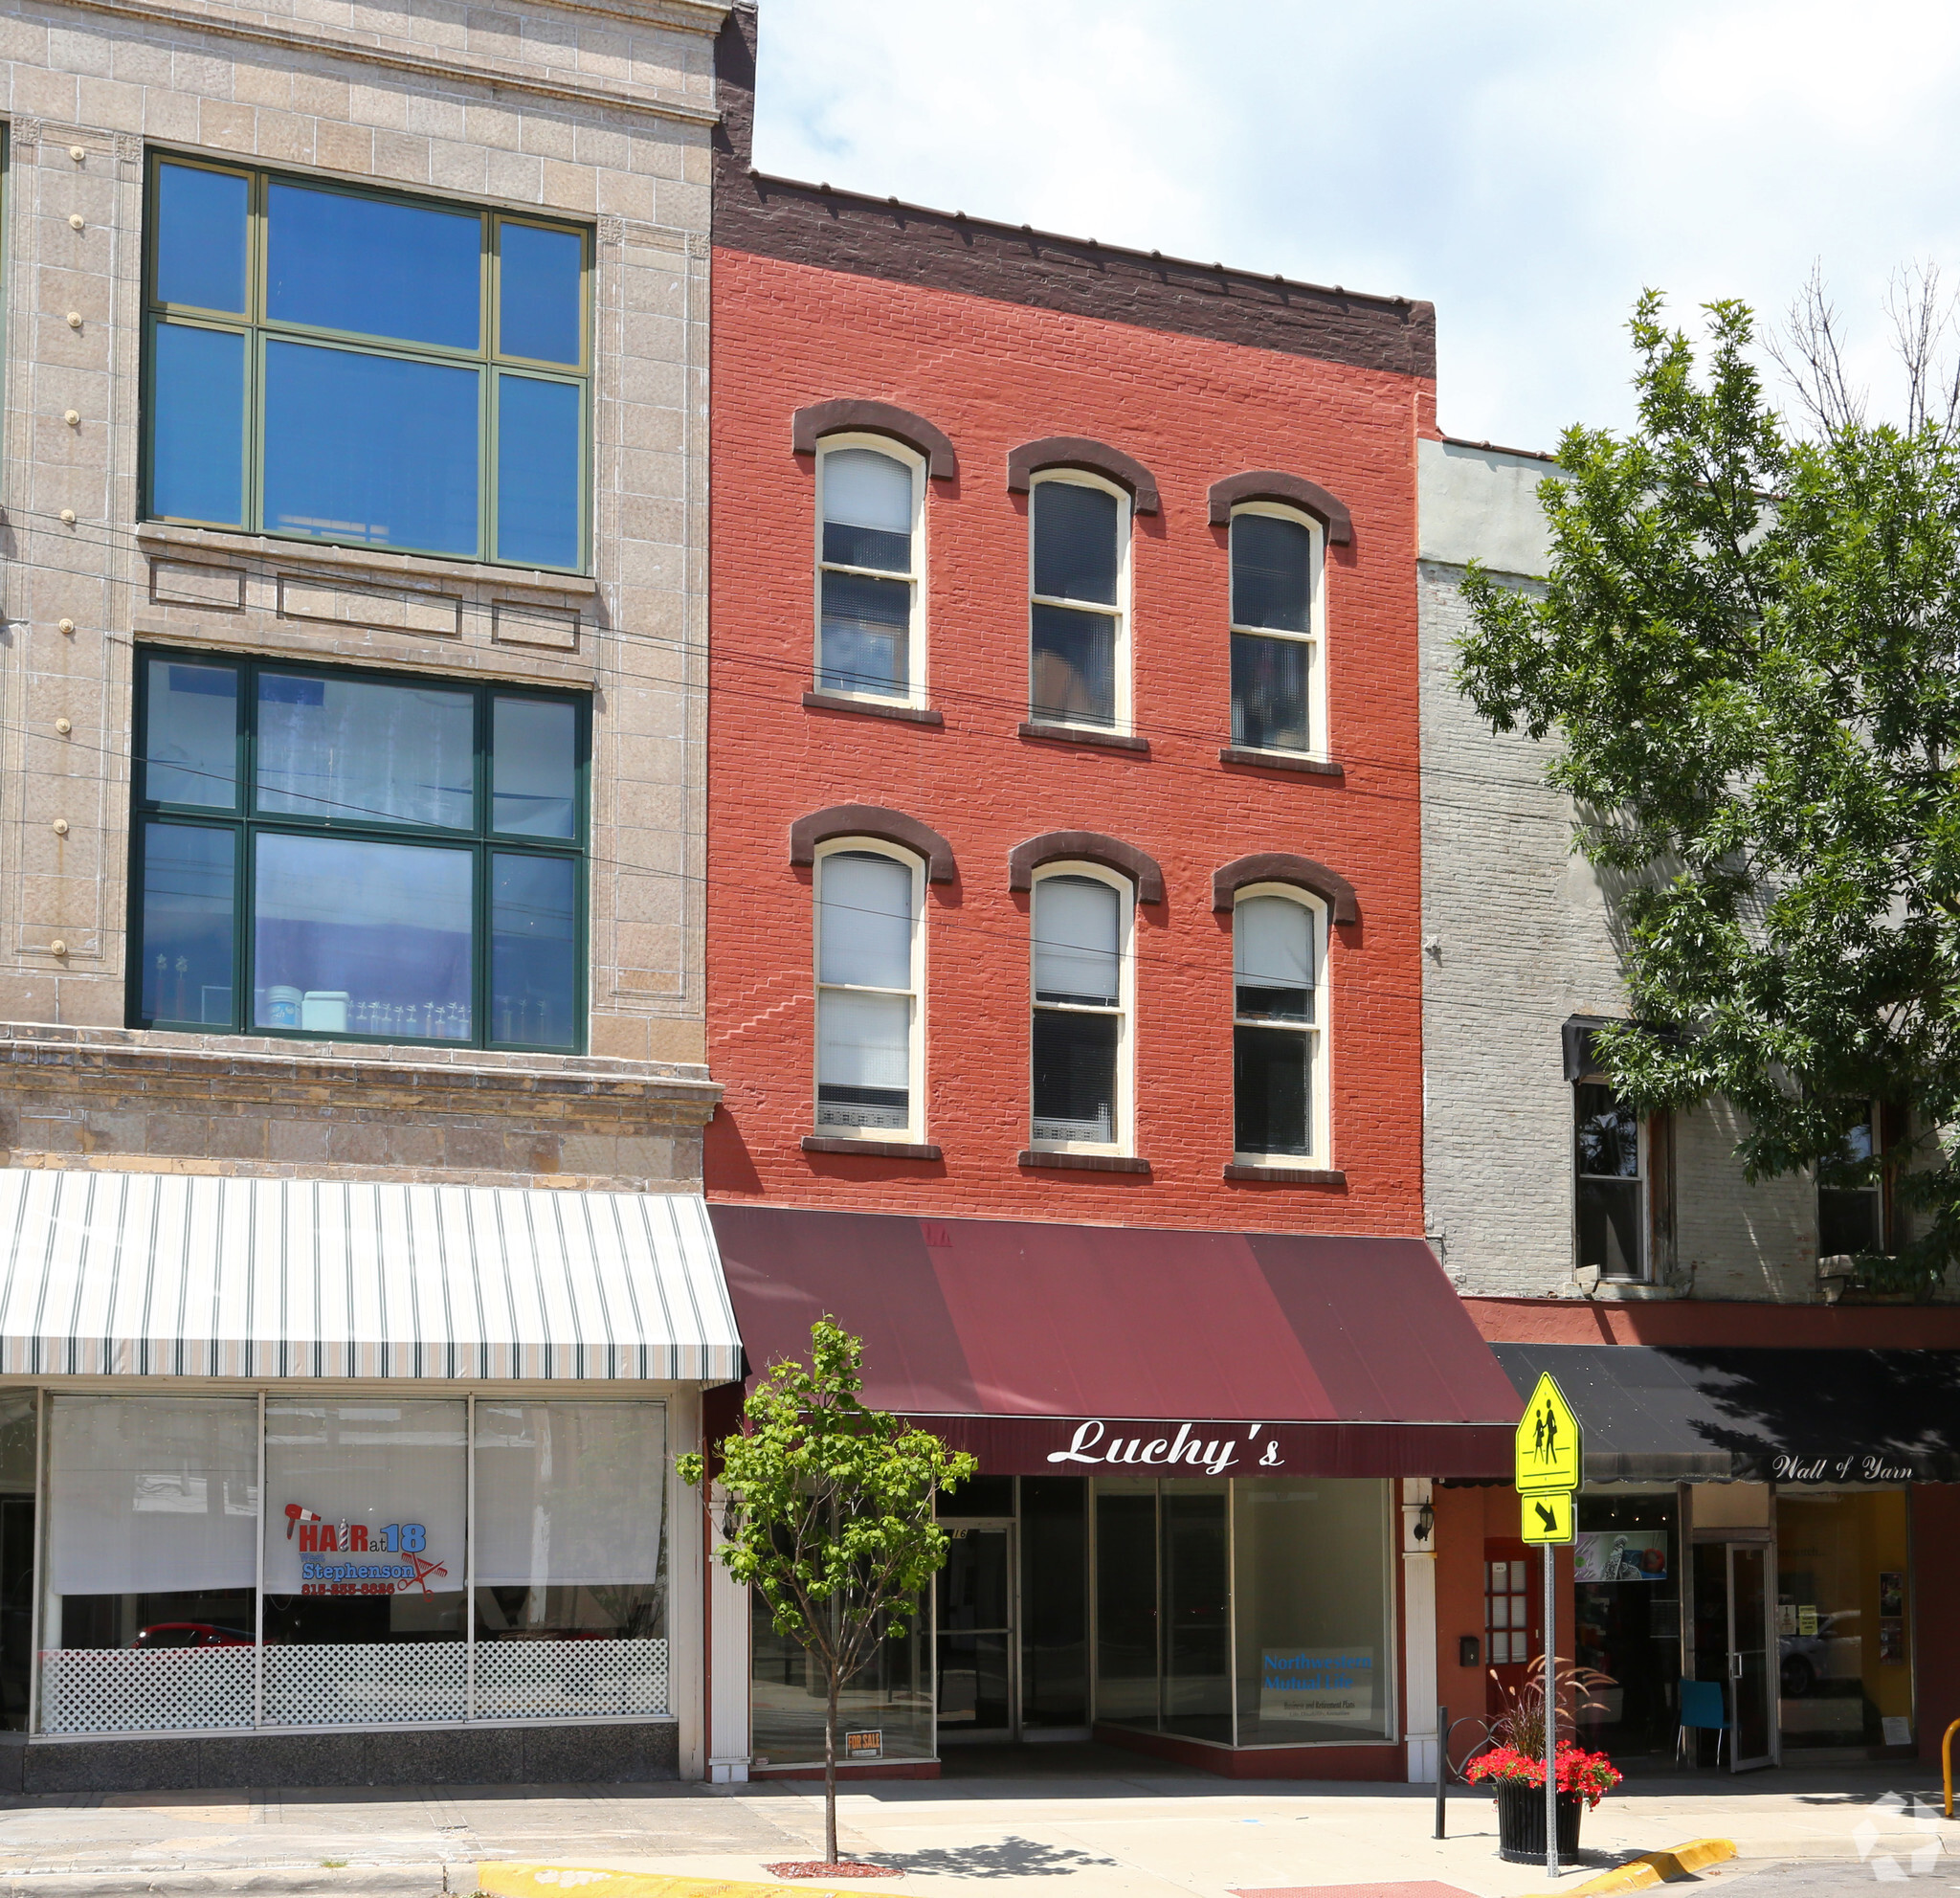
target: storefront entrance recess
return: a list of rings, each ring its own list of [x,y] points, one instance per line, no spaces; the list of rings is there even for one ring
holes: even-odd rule
[[[1694,1679],[1723,1683],[1730,1728],[1726,1751],[1732,1770],[1743,1771],[1769,1765],[1774,1761],[1773,1672],[1769,1641],[1771,1621],[1768,1597],[1769,1552],[1767,1541],[1697,1540],[1693,1553]],[[1712,1760],[1712,1734],[1703,1741]]]
[[[949,1525],[950,1550],[938,1578],[937,1660],[939,1731],[942,1744],[962,1739],[1006,1740],[1017,1737],[1020,1724],[1017,1688],[1015,1592],[1013,1588],[1014,1524],[1010,1520]]]

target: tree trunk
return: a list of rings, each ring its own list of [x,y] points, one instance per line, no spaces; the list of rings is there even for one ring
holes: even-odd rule
[[[825,1740],[825,1817],[826,1861],[833,1865],[839,1860],[836,1832],[836,1769],[835,1747],[838,1694],[837,1674],[834,1664],[829,1671]]]

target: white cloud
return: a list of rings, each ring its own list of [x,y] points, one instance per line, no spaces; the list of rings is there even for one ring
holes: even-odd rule
[[[1623,423],[1627,413],[1624,318],[1643,283],[1666,288],[1678,312],[1727,294],[1778,313],[1820,258],[1875,380],[1885,375],[1879,302],[1889,271],[1915,257],[1960,265],[1960,196],[1951,186],[1960,116],[1960,9],[1895,0],[1853,11],[1810,0],[1650,0],[1646,7],[1577,8],[1546,0],[1384,0],[1357,9],[1313,0],[763,0],[757,162],[769,170],[1130,245],[1437,302],[1443,426],[1472,437],[1548,446],[1567,421]]]

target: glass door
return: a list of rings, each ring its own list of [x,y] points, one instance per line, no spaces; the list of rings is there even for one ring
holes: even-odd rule
[[[1762,1542],[1707,1541],[1696,1544],[1694,1554],[1695,1678],[1723,1684],[1729,1728],[1726,1751],[1731,1771],[1746,1771],[1774,1763],[1773,1676],[1769,1645],[1770,1620],[1768,1602],[1769,1548]],[[1704,1757],[1712,1758],[1712,1743],[1704,1742]]]
[[[940,1742],[966,1739],[1010,1740],[1018,1737],[1014,1672],[1016,1639],[1012,1581],[1014,1525],[1010,1521],[947,1524],[950,1544],[947,1560],[937,1578],[937,1695]]]

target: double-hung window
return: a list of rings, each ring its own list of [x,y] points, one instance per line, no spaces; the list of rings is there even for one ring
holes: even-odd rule
[[[815,1120],[819,1133],[841,1137],[916,1139],[920,1098],[920,918],[923,864],[875,843],[847,841],[822,849],[816,860],[817,1069]]]
[[[1648,1275],[1647,1141],[1638,1116],[1609,1083],[1596,1079],[1577,1082],[1574,1086],[1577,1266],[1596,1269],[1606,1279],[1637,1280]]]
[[[1131,890],[1126,881],[1083,867],[1041,874],[1033,887],[1032,1143],[1038,1148],[1120,1148],[1128,1142]]]
[[[1127,586],[1128,500],[1120,490],[1079,473],[1035,478],[1031,493],[1031,720],[1122,731],[1128,722]]]
[[[1261,503],[1249,503],[1233,512],[1230,530],[1232,743],[1249,748],[1303,753],[1325,751],[1319,595],[1320,549],[1317,527],[1295,514]]]
[[[587,704],[574,696],[145,648],[139,656],[137,798],[129,1010],[133,1025],[185,1030],[572,1051],[584,1046]]]
[[[145,499],[146,516],[198,525],[575,571],[588,566],[589,235],[577,227],[163,156],[150,167]]]
[[[825,692],[924,703],[924,677],[920,619],[923,469],[918,460],[887,443],[873,447],[849,438],[824,444],[818,458],[819,505],[817,684]]]
[[[1844,1182],[1833,1177],[1828,1183],[1820,1181],[1817,1192],[1818,1252],[1820,1257],[1883,1253],[1886,1249],[1883,1184],[1875,1176]],[[1881,1155],[1880,1121],[1874,1103],[1861,1104],[1861,1118],[1845,1132],[1837,1158],[1840,1165],[1871,1172],[1870,1163]]]
[[[1234,912],[1234,1100],[1236,1153],[1242,1162],[1304,1166],[1325,1153],[1324,1063],[1320,1056],[1324,1010],[1321,1005],[1322,913],[1298,895],[1256,892],[1239,896]]]

